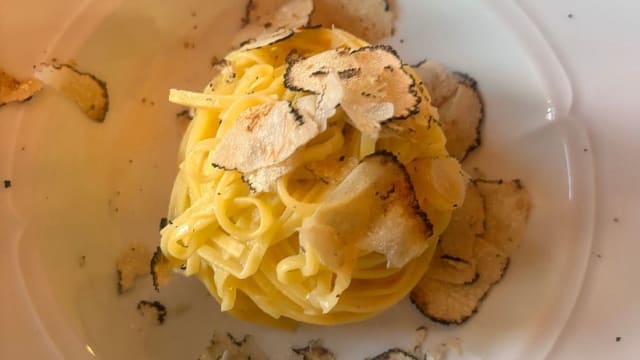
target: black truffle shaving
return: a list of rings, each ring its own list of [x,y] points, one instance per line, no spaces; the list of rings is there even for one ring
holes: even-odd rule
[[[162,252],[160,247],[158,246],[152,257],[150,261],[150,272],[152,279],[152,283],[155,290],[159,293],[159,280],[157,271],[156,267],[168,260],[166,258]],[[121,286],[119,281],[118,285]]]
[[[439,318],[425,312],[420,305],[416,301],[413,296],[410,296],[410,300],[412,304],[416,307],[421,314],[429,319],[434,322],[444,325],[448,326],[453,325],[460,325],[464,323],[474,316],[485,299],[489,294],[494,287],[494,285],[501,281],[508,269],[510,264],[510,260],[511,259],[507,258],[500,277],[480,298],[477,302],[475,307],[472,312],[468,315],[463,317],[457,321],[452,321],[444,319]],[[464,285],[468,286],[472,285],[479,280],[480,276],[479,274],[475,274],[478,275],[469,283],[465,283]]]
[[[369,360],[420,360],[412,354],[406,351],[399,348],[393,348],[371,358]]]
[[[67,64],[50,64],[53,68],[58,70],[64,67],[68,68],[79,75],[88,76],[94,80],[104,92],[104,101],[105,99],[104,108],[102,114],[103,114],[100,118],[92,119],[98,122],[103,123],[109,111],[110,105],[110,99],[108,90],[106,82],[98,78],[94,75],[90,73],[80,71],[71,65]]]
[[[420,105],[422,101],[422,97],[420,93],[418,85],[416,82],[415,78],[408,73],[405,68],[406,64],[401,61],[402,65],[400,68],[402,72],[411,79],[409,87],[409,94],[413,96],[416,100],[414,106],[409,109],[407,109],[405,114],[397,115],[390,118],[382,122],[381,124],[385,124],[393,120],[405,120],[416,114],[420,113]],[[398,59],[401,60],[400,56],[394,48],[388,45],[382,44],[377,45],[367,46],[355,50],[351,53],[355,53],[363,51],[382,50],[390,53]]]
[[[159,325],[163,324],[166,318],[167,312],[166,308],[163,304],[158,301],[152,301],[142,300],[137,304],[137,308],[140,313],[144,316],[144,308],[146,307],[155,309],[156,315],[156,320]]]
[[[475,131],[476,135],[474,144],[468,147],[464,155],[461,160],[461,162],[465,160],[468,156],[468,155],[481,146],[482,142],[482,138],[481,134],[485,119],[485,104],[481,93],[478,88],[477,81],[469,75],[465,73],[456,72],[455,74],[460,78],[462,83],[472,88],[477,95],[480,103],[480,118],[476,127]]]
[[[404,120],[414,115],[419,113],[422,100],[419,87],[414,77],[409,74],[395,49],[388,45],[372,45],[366,46],[353,50],[347,48],[335,49],[338,55],[343,55],[343,56],[355,54],[359,52],[382,50],[391,54],[398,59],[401,63],[400,69],[410,80],[408,92],[416,101],[411,108],[406,109],[404,113],[394,116],[381,122],[382,125],[393,120]],[[288,66],[284,76],[285,87],[293,91],[317,93],[306,88],[295,85],[292,78],[292,67],[298,62],[307,59],[300,56],[293,56],[291,52],[287,57],[287,62]],[[362,70],[358,68],[340,70],[338,74],[342,80],[348,79],[358,75]],[[317,71],[311,75],[317,75]]]
[[[411,180],[409,173],[406,168],[404,164],[391,152],[384,150],[380,150],[363,158],[361,161],[362,162],[369,157],[380,156],[386,157],[397,164],[401,169],[404,175],[406,181],[410,189],[411,193],[414,193],[413,200],[411,206],[416,214],[418,214],[426,226],[430,237],[433,233],[433,225],[429,219],[427,214],[421,208],[417,199],[415,195],[415,189]]]

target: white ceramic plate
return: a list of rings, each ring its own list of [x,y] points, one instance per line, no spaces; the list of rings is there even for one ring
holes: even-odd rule
[[[394,45],[409,64],[429,57],[477,78],[487,107],[482,147],[471,157],[468,167],[478,166],[494,178],[521,178],[533,194],[534,206],[525,242],[516,255],[504,280],[488,296],[477,315],[463,326],[447,327],[429,322],[406,301],[365,323],[334,327],[304,326],[292,334],[238,321],[218,312],[218,306],[196,280],[180,278],[157,295],[147,282],[121,297],[116,294],[115,257],[135,240],[151,247],[156,245],[159,219],[164,215],[176,166],[176,150],[184,125],[174,115],[181,109],[166,102],[169,87],[199,90],[209,80],[211,58],[223,55],[242,15],[243,5],[230,1],[205,1],[161,2],[145,0],[118,3],[86,1],[51,47],[50,57],[76,61],[82,70],[92,72],[107,82],[112,104],[105,124],[96,124],[83,117],[74,106],[53,91],[45,91],[23,108],[14,134],[4,134],[12,146],[8,151],[14,185],[2,206],[12,220],[8,222],[18,283],[53,346],[63,358],[138,359],[194,358],[204,349],[213,330],[241,335],[252,334],[260,346],[275,359],[288,358],[289,348],[319,337],[341,359],[356,359],[374,355],[392,347],[411,348],[415,329],[423,324],[430,329],[429,346],[459,337],[465,359],[541,359],[547,355],[568,318],[579,290],[589,253],[593,220],[593,178],[588,141],[569,111],[572,101],[571,84],[552,51],[522,10],[511,2],[470,1],[400,1],[397,34],[386,42]],[[134,307],[141,299],[162,301],[168,308],[168,321],[161,327],[145,325]],[[78,267],[79,257],[86,256],[86,266]],[[194,48],[185,48],[185,42],[196,44]]]

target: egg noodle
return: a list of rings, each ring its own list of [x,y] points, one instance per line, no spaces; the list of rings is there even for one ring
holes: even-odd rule
[[[197,276],[220,305],[222,311],[229,311],[241,319],[288,328],[296,323],[334,324],[358,321],[372,316],[398,302],[413,288],[428,268],[439,235],[447,225],[454,205],[439,197],[423,207],[435,229],[426,250],[402,268],[388,268],[385,256],[374,252],[360,254],[351,274],[335,273],[321,263],[312,249],[305,249],[299,242],[298,230],[317,207],[327,193],[338,185],[309,177],[304,166],[315,161],[343,156],[359,159],[378,150],[386,150],[393,153],[405,164],[416,158],[447,158],[444,136],[437,122],[437,111],[429,105],[429,94],[420,86],[422,100],[419,113],[407,119],[393,121],[399,126],[412,127],[411,140],[400,136],[381,137],[377,142],[367,138],[348,123],[344,112],[339,109],[328,121],[328,128],[295,153],[301,165],[277,181],[276,190],[268,192],[253,192],[239,172],[212,167],[211,154],[242,112],[250,107],[285,100],[291,101],[305,94],[285,88],[286,56],[293,51],[304,57],[338,47],[359,48],[369,44],[338,29],[312,28],[298,30],[294,36],[260,48],[234,51],[225,57],[227,64],[202,93],[179,91],[172,93],[171,100],[198,109],[179,147],[179,170],[171,196],[169,214],[170,224],[162,230],[161,249],[176,271],[188,276]]]

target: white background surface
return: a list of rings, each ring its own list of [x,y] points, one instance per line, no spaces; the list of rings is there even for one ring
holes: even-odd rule
[[[599,358],[632,359],[640,354],[635,343],[640,335],[640,307],[635,303],[640,293],[637,277],[640,272],[640,263],[635,259],[640,251],[638,236],[640,213],[640,190],[634,185],[640,183],[640,161],[635,159],[640,150],[640,142],[636,139],[640,131],[640,106],[636,88],[640,75],[640,42],[636,39],[640,31],[640,3],[633,1],[582,1],[578,4],[543,1],[520,1],[552,45],[569,75],[574,86],[573,112],[584,124],[588,131],[592,146],[589,150],[595,158],[597,213],[593,251],[583,289],[575,309],[550,359]],[[16,11],[12,1],[0,1],[0,63],[19,75],[30,73],[32,64],[41,60],[45,47],[57,31],[65,26],[65,19],[70,15],[63,10],[83,1],[69,0],[53,2],[22,0],[20,8],[32,11]],[[51,356],[31,314],[20,306],[20,294],[8,294],[5,290],[0,293],[4,307],[0,308],[0,320],[16,316],[16,312],[23,312],[24,323],[0,321],[0,358],[47,358]],[[14,273],[12,260],[0,254],[0,281]],[[13,109],[3,109],[0,113],[0,132],[9,131],[13,123],[5,120],[17,114]],[[26,346],[22,343],[8,343],[5,339],[18,337],[35,339]],[[0,219],[0,232],[4,238],[11,224],[8,219]],[[7,162],[5,157],[0,162],[1,171],[5,171]],[[22,45],[26,40],[31,44],[26,48]]]

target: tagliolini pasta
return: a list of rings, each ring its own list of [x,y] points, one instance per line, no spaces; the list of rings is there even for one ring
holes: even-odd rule
[[[417,111],[406,118],[385,122],[377,139],[358,130],[342,108],[338,107],[310,140],[294,149],[293,153],[269,166],[266,173],[275,173],[273,186],[253,186],[255,173],[217,166],[214,159],[221,143],[231,142],[236,121],[249,111],[284,101],[294,103],[309,93],[289,89],[285,83],[287,68],[298,58],[306,58],[334,48],[357,49],[369,46],[364,41],[337,29],[313,28],[297,30],[265,45],[246,46],[227,55],[220,71],[202,93],[171,91],[170,100],[196,109],[195,115],[184,136],[179,151],[179,169],[171,196],[169,215],[170,223],[162,230],[161,251],[175,270],[187,276],[197,276],[224,310],[246,320],[286,327],[299,322],[319,324],[338,324],[366,319],[392,306],[408,294],[427,270],[439,236],[448,224],[452,210],[464,197],[464,178],[456,162],[447,167],[451,160],[445,148],[445,138],[437,121],[437,110],[431,107],[427,90],[416,80]],[[395,268],[388,257],[376,251],[358,248],[355,256],[339,267],[324,264],[322,251],[342,252],[342,248],[324,249],[302,244],[300,233],[326,197],[339,186],[344,176],[323,177],[321,169],[335,165],[347,172],[369,155],[382,151],[393,154],[409,171],[420,207],[432,225],[432,231],[419,252],[402,259],[403,265]],[[415,74],[405,65],[404,69],[415,79]],[[426,173],[416,166],[418,161]],[[352,161],[352,166],[341,165]]]

